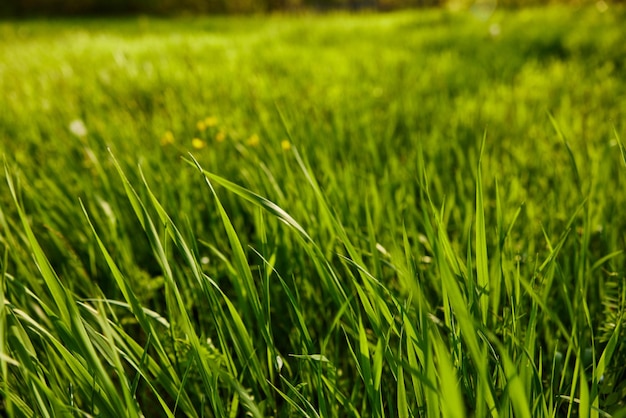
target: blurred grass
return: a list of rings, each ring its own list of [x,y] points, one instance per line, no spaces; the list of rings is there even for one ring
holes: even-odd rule
[[[623,316],[626,231],[623,144],[626,108],[624,8],[607,9],[557,7],[497,12],[486,21],[469,14],[435,10],[383,14],[206,18],[0,22],[0,151],[5,158],[7,186],[0,193],[0,233],[3,258],[0,355],[4,401],[0,411],[19,416],[71,413],[109,416],[124,410],[147,415],[236,416],[244,410],[256,415],[363,416],[563,416],[612,414],[625,407]]]

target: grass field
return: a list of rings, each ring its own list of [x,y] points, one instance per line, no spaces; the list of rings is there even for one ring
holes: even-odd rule
[[[159,19],[155,18],[0,22],[0,152],[5,156],[0,201],[0,415],[23,417],[92,416],[111,417],[368,416],[381,417],[626,417],[626,334],[622,321],[626,304],[626,41],[626,8],[548,8],[497,12],[487,20],[469,12],[419,11],[384,14]]]

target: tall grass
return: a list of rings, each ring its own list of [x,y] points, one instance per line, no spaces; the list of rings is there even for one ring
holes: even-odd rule
[[[1,282],[0,287],[0,413],[9,416],[414,416],[437,417],[626,416],[624,329],[626,219],[621,215],[626,159],[624,143],[624,9],[550,8],[496,13],[487,22],[462,13],[427,11],[372,15],[73,21],[0,23],[0,144],[4,157],[4,184],[0,197]]]

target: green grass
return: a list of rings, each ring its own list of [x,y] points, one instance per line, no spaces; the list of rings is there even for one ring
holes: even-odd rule
[[[0,151],[4,156],[3,185],[0,189],[0,416],[169,416],[212,417],[263,416],[514,417],[626,417],[626,334],[622,322],[626,301],[626,192],[626,81],[625,8],[552,8],[497,12],[485,22],[470,14],[434,10],[383,14],[217,18],[32,21],[0,22]]]

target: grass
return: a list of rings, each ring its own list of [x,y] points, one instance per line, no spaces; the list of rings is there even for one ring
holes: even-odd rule
[[[155,19],[0,22],[0,147],[5,159],[0,196],[0,414],[10,416],[228,416],[621,417],[626,416],[626,349],[622,322],[625,305],[626,164],[624,8],[549,8],[497,12],[486,21],[467,13],[438,10],[385,14]]]

